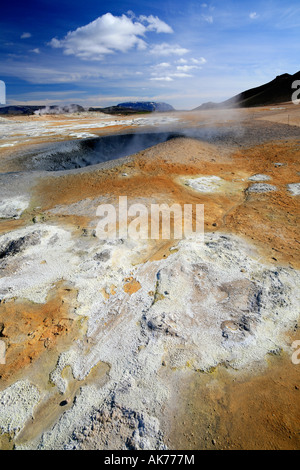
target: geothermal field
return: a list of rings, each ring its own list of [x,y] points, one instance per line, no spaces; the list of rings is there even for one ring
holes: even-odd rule
[[[51,115],[0,117],[0,449],[107,450],[300,449],[300,415],[299,350],[300,260],[299,256],[300,136],[300,106],[285,103],[265,107],[187,112],[154,113],[120,116],[91,112]],[[138,239],[127,237],[100,239],[97,235],[100,205],[109,204],[117,209],[120,196],[127,197],[128,205],[140,204],[149,209],[154,204],[204,205],[204,239],[198,234],[180,238]]]

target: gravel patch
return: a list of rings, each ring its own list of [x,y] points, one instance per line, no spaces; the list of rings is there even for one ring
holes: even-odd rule
[[[278,190],[277,189],[277,187],[273,185],[262,183],[258,183],[251,185],[246,191],[249,193],[266,193],[270,192]]]

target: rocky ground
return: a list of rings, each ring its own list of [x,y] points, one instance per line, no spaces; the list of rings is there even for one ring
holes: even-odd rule
[[[220,112],[182,113],[120,118],[98,115],[9,118],[0,122],[1,141],[0,178],[0,339],[5,345],[5,364],[0,364],[0,449],[300,449],[299,365],[292,363],[293,342],[299,339],[299,181],[300,111],[296,105],[284,104],[273,108]],[[149,208],[152,203],[204,204],[204,241],[198,236],[178,240],[98,240],[96,208],[103,203],[118,204],[118,196],[128,196],[128,203],[141,203]],[[172,138],[121,159],[104,163],[78,155],[87,148],[82,139],[128,132],[173,132]],[[77,166],[69,166],[75,154]]]

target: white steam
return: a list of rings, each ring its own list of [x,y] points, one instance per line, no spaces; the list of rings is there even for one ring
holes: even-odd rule
[[[80,106],[75,104],[70,104],[72,105],[60,106],[47,106],[38,110],[34,112],[35,114],[40,116],[45,115],[57,115],[71,113],[76,113],[83,112],[84,108]]]

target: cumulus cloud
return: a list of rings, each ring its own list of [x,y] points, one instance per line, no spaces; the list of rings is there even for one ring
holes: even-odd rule
[[[177,70],[180,71],[185,72],[189,72],[191,70],[200,68],[196,65],[179,65],[181,66],[177,66]]]
[[[142,22],[147,24],[148,22],[147,30],[150,31],[155,31],[158,33],[172,33],[174,32],[172,28],[167,24],[158,18],[157,16],[155,17],[152,15],[148,16],[140,15],[138,19]]]
[[[201,65],[202,63],[202,65],[206,63],[208,61],[203,57],[202,57],[199,59],[192,58],[191,61],[193,64],[197,64]]]
[[[30,52],[38,54],[40,54],[40,49],[39,48],[35,48],[36,49],[32,49]]]
[[[149,80],[162,81],[172,81],[177,78],[183,79],[193,77],[191,72],[202,69],[202,65],[206,63],[206,59],[202,57],[198,59],[194,58],[183,59],[183,58],[176,60],[172,64],[168,62],[162,62],[153,66],[152,65],[153,72],[151,72],[152,78]]]
[[[250,19],[256,19],[260,16],[255,12],[253,12],[249,14]]]
[[[154,73],[152,78],[149,79],[152,81],[162,81],[170,82],[174,80],[174,78],[189,78],[193,76],[190,74],[185,73],[185,72],[178,71],[173,73],[168,73],[168,75],[163,75],[155,76],[156,74]]]
[[[184,78],[189,78],[193,76],[193,75],[181,72],[179,72],[171,74],[171,77]]]
[[[181,64],[185,64],[189,61],[185,60],[187,59],[181,58],[180,59],[176,61],[176,63]]]
[[[162,62],[160,63],[155,65],[154,67],[157,68],[167,68],[171,66],[171,64],[167,62]]]
[[[24,32],[20,37],[22,39],[26,39],[32,37],[32,34],[28,32]]]
[[[114,16],[110,13],[106,13],[92,22],[73,31],[71,31],[62,39],[53,38],[49,44],[54,48],[62,48],[65,55],[74,55],[82,59],[91,60],[101,60],[107,54],[112,54],[116,52],[126,52],[133,48],[143,50],[147,48],[147,44],[145,40],[145,36],[148,31],[153,31],[157,33],[172,33],[173,31],[171,27],[154,15],[137,17],[123,15],[119,17]]]
[[[178,45],[174,45],[166,43],[160,43],[162,44],[157,44],[153,46],[150,52],[153,54],[160,56],[179,55],[183,55],[189,52],[189,50],[182,47]]]
[[[167,76],[163,77],[154,77],[149,79],[152,81],[164,81],[169,82],[174,80],[171,77]]]

